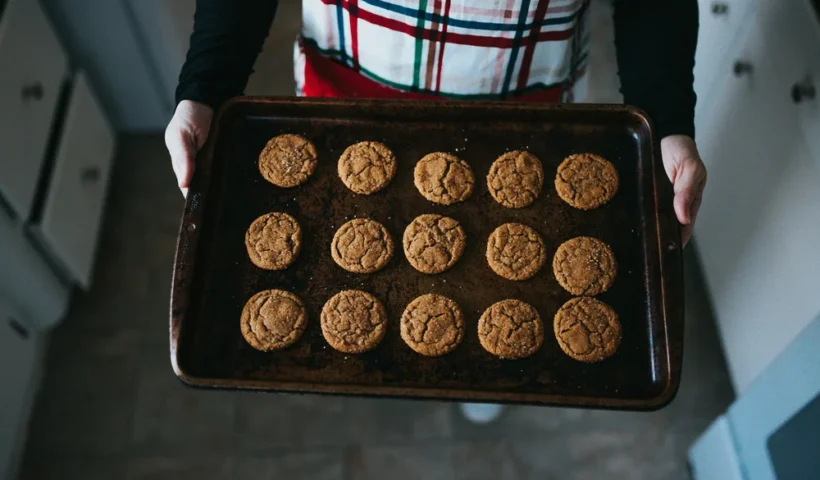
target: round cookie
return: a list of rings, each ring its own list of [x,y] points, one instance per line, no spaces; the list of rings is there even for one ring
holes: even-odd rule
[[[309,141],[301,136],[290,134],[285,134],[273,138],[269,140],[259,156],[258,164],[260,172],[265,179],[274,185],[285,188],[291,188],[305,183],[315,170],[318,156],[315,146]]]
[[[472,193],[475,181],[474,175],[469,165],[463,160],[451,154],[438,152],[425,155],[416,165],[414,171],[414,183],[419,192],[428,200],[438,204],[449,205],[463,201],[469,197]]]
[[[434,274],[443,272],[452,267],[460,258],[464,251],[466,243],[466,235],[459,222],[451,218],[436,214],[425,214],[417,217],[411,222],[405,230],[403,238],[403,246],[405,254],[410,264],[417,270],[423,273]]]
[[[355,144],[347,148],[339,159],[338,166],[338,174],[343,183],[352,191],[359,194],[368,195],[383,189],[392,179],[396,173],[397,165],[396,159],[392,151],[382,143],[366,141]]]
[[[372,295],[366,292],[357,290],[346,290],[337,294],[326,302],[321,313],[321,327],[323,335],[330,346],[339,352],[354,354],[363,352],[373,349],[382,339],[386,331],[387,314],[383,305]]]
[[[498,203],[507,208],[522,208],[531,204],[539,195],[543,185],[544,175],[542,165],[538,158],[526,151],[513,151],[500,156],[491,166],[487,179],[488,187],[491,194]]]
[[[291,216],[282,212],[273,212],[261,216],[252,222],[245,235],[245,245],[250,259],[256,266],[268,270],[283,270],[293,263],[301,249],[301,229],[297,221]]]
[[[546,248],[540,235],[531,228],[525,225],[517,223],[508,223],[500,226],[493,231],[488,240],[486,255],[488,263],[496,274],[510,280],[526,280],[536,274],[542,267],[546,259]]]
[[[379,222],[363,218],[357,218],[346,223],[335,233],[331,246],[331,254],[334,261],[341,267],[348,271],[355,273],[371,273],[382,269],[392,258],[394,250],[394,243],[386,228]]]
[[[281,290],[265,290],[254,295],[248,300],[241,313],[241,331],[246,341],[254,348],[261,351],[271,351],[281,349],[289,346],[296,342],[302,335],[306,327],[307,317],[305,306],[301,299],[292,293]]]
[[[498,302],[490,306],[481,316],[478,323],[478,334],[480,343],[485,350],[494,355],[504,359],[519,359],[528,357],[535,353],[542,345],[544,338],[543,323],[536,309],[523,301],[512,299],[506,299]]]
[[[594,209],[606,203],[616,194],[619,184],[619,177],[616,169],[609,161],[597,155],[585,153],[568,156],[559,166],[555,180],[555,188],[560,197],[571,206],[584,210]]]
[[[579,361],[593,363],[601,361],[611,356],[616,352],[621,340],[621,325],[614,310],[604,303],[589,297],[578,297],[568,301],[557,312],[554,319],[554,332],[559,345],[567,355]]]
[[[558,282],[565,290],[574,295],[593,296],[603,293],[611,287],[616,275],[617,266],[613,252],[607,244],[597,239],[589,237],[576,237],[565,242],[559,246],[553,259],[553,271]]]
[[[461,309],[452,299],[436,294],[425,294],[413,300],[406,308],[401,318],[400,327],[401,337],[410,348],[421,355],[433,357],[444,355],[454,350],[463,338],[465,325]]]

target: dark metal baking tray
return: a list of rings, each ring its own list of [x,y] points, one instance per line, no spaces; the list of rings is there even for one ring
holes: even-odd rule
[[[284,99],[243,97],[228,102],[215,117],[207,147],[201,152],[181,223],[173,277],[170,326],[171,361],[177,376],[190,386],[428,398],[630,409],[655,409],[669,403],[679,386],[683,335],[683,293],[680,231],[672,210],[672,193],[659,160],[657,142],[648,118],[636,109],[620,106],[565,106],[544,104]],[[612,289],[597,297],[615,308],[623,325],[623,342],[614,356],[597,364],[583,364],[563,354],[553,336],[552,319],[559,307],[572,297],[557,284],[551,269],[551,257],[560,243],[578,235],[594,236],[612,245],[619,271]],[[383,342],[371,352],[350,356],[332,350],[322,337],[319,321],[322,304],[339,290],[354,288],[370,291],[386,305],[390,324]],[[258,291],[272,288],[289,290],[305,300],[310,322],[301,340],[288,349],[270,353],[257,352],[243,340],[238,322],[245,302]],[[454,352],[440,358],[426,358],[411,351],[400,338],[399,320],[404,307],[417,295],[434,291],[454,299],[464,310],[467,325],[464,341]],[[525,360],[500,360],[483,351],[477,337],[477,320],[486,307],[504,298],[518,298],[536,307],[545,323],[545,341],[539,352]],[[400,247],[404,229],[414,217],[426,213],[441,213],[460,221],[469,243],[460,262],[440,275],[425,275],[411,268]],[[591,211],[575,210],[557,197],[553,183],[557,166],[568,154],[591,151],[612,160],[620,175],[620,190],[608,204]],[[383,271],[367,275],[349,273],[336,266],[328,251],[337,227],[353,217],[369,217],[384,223],[396,242],[396,255]],[[535,277],[518,283],[497,277],[484,260],[487,237],[496,226],[512,221],[525,223],[542,234],[548,250],[548,263]],[[281,272],[260,270],[248,260],[243,234],[256,216],[282,210],[297,218],[303,229],[304,246],[295,264]],[[491,164],[500,154],[513,149],[527,149],[543,161],[545,186],[536,203],[521,210],[503,208],[490,197],[485,180]],[[477,179],[474,194],[466,202],[450,206],[433,205],[413,188],[413,166],[423,155],[436,151],[452,152],[471,164]],[[302,134],[316,145],[320,160],[314,176],[302,187],[284,190],[264,181],[257,168],[258,155],[269,138],[284,133]],[[382,141],[396,153],[399,168],[387,189],[367,197],[351,193],[337,177],[337,160],[347,145],[366,140]]]

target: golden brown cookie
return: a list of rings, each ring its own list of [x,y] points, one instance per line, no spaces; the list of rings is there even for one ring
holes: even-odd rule
[[[604,292],[611,287],[615,279],[617,267],[614,255],[610,247],[605,243],[597,239],[589,237],[576,237],[565,242],[559,246],[553,259],[553,270],[556,278],[560,285],[569,292],[574,295],[594,296]]]
[[[338,174],[343,183],[352,191],[359,194],[368,195],[383,189],[392,179],[396,173],[397,165],[396,159],[392,151],[382,143],[366,141],[355,144],[347,148],[339,159],[338,166]]]
[[[544,175],[542,165],[538,158],[526,151],[513,151],[500,156],[492,165],[487,178],[488,187],[491,194],[498,203],[507,208],[522,208],[531,204],[539,195],[543,185]]]
[[[374,296],[366,292],[357,290],[346,290],[337,294],[326,302],[321,313],[321,325],[323,336],[331,347],[340,352],[353,354],[368,351],[375,347],[383,338],[387,328],[387,315],[384,307]]]
[[[301,249],[301,228],[294,218],[284,212],[273,212],[261,216],[252,222],[245,235],[245,243],[248,254],[252,262],[258,267],[269,270],[282,270],[291,265],[298,255]]]
[[[419,192],[429,201],[440,204],[449,205],[463,201],[471,195],[475,181],[474,175],[469,165],[463,160],[451,154],[438,152],[425,155],[416,165],[414,171],[414,183]]]
[[[542,321],[536,309],[523,301],[512,299],[506,299],[498,302],[490,306],[481,316],[478,323],[478,334],[480,343],[485,350],[494,355],[506,359],[517,359],[529,357],[541,347],[544,337],[544,330]]]
[[[451,218],[436,214],[425,214],[415,218],[405,230],[403,238],[403,245],[405,254],[410,264],[417,270],[423,273],[433,274],[440,273],[452,267],[459,259],[463,253],[466,243],[466,235],[459,222]]]
[[[555,180],[556,191],[562,199],[572,206],[584,210],[594,209],[606,203],[616,194],[619,184],[619,177],[616,169],[609,161],[597,155],[585,153],[568,156],[559,166]]]
[[[332,241],[331,250],[332,257],[339,266],[351,272],[358,273],[371,273],[382,269],[392,258],[394,250],[394,243],[386,228],[379,222],[363,218],[358,218],[345,223],[336,233]]]
[[[554,332],[559,345],[567,355],[577,360],[588,363],[595,363],[610,357],[616,352],[621,340],[621,325],[614,310],[604,303],[589,297],[578,297],[568,301],[557,312],[554,319]]]
[[[305,306],[301,299],[292,293],[281,290],[265,290],[256,294],[249,299],[243,309],[241,316],[241,331],[247,342],[254,348],[261,351],[271,351],[281,349],[289,346],[296,342],[302,335],[306,327],[307,317]]]
[[[464,319],[461,309],[452,299],[436,294],[425,294],[413,300],[406,308],[401,318],[400,330],[402,338],[409,347],[421,355],[433,357],[444,355],[455,349],[462,339],[464,334]]]
[[[510,280],[526,280],[536,274],[544,264],[546,257],[546,248],[540,235],[531,228],[525,225],[517,223],[508,223],[500,226],[493,231],[488,240],[486,255],[488,263],[496,274]]]
[[[267,142],[259,157],[259,169],[264,178],[272,184],[285,188],[291,188],[305,183],[315,170],[318,156],[315,146],[309,140],[297,135],[285,134],[273,138]]]

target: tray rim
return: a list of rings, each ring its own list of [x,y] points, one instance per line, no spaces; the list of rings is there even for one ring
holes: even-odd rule
[[[684,316],[683,265],[681,242],[681,230],[671,205],[661,205],[658,198],[671,193],[672,187],[660,163],[660,140],[656,136],[652,121],[645,112],[635,106],[616,104],[558,104],[505,101],[452,101],[301,98],[268,96],[239,96],[226,101],[213,116],[209,138],[196,157],[197,167],[180,221],[172,278],[169,314],[169,350],[172,369],[180,381],[189,386],[197,388],[328,394],[367,397],[382,397],[563,406],[587,408],[652,411],[665,407],[675,398],[680,385],[683,349]],[[371,391],[364,394],[360,385],[219,378],[193,375],[183,369],[179,360],[179,347],[182,328],[187,318],[189,299],[192,287],[191,272],[197,252],[200,230],[196,227],[202,219],[206,208],[203,204],[208,189],[215,145],[223,118],[239,105],[247,103],[278,104],[306,103],[336,107],[354,104],[359,108],[380,105],[434,106],[443,104],[473,109],[499,108],[544,111],[566,110],[592,112],[616,112],[629,114],[647,128],[653,180],[658,262],[661,294],[660,313],[663,318],[661,334],[666,343],[666,384],[655,397],[636,399],[579,396],[556,394],[485,391],[469,391],[453,389],[383,386],[370,387]]]

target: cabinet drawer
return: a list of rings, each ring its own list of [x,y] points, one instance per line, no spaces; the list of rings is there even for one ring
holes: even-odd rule
[[[755,0],[698,0],[699,6],[699,31],[695,62],[695,77],[694,88],[700,100],[705,100],[708,91],[717,79],[717,75],[725,65],[730,46],[740,34],[742,25],[748,20],[746,18],[754,8]]]
[[[0,193],[10,205],[16,215],[24,221],[29,217],[43,161],[54,114],[63,81],[67,72],[67,58],[58,40],[39,5],[38,0],[9,0],[0,22]]]
[[[78,284],[86,288],[90,285],[94,257],[115,144],[115,135],[91,90],[85,76],[80,72],[76,75],[54,162],[54,168],[39,221],[31,227],[54,258]]]

